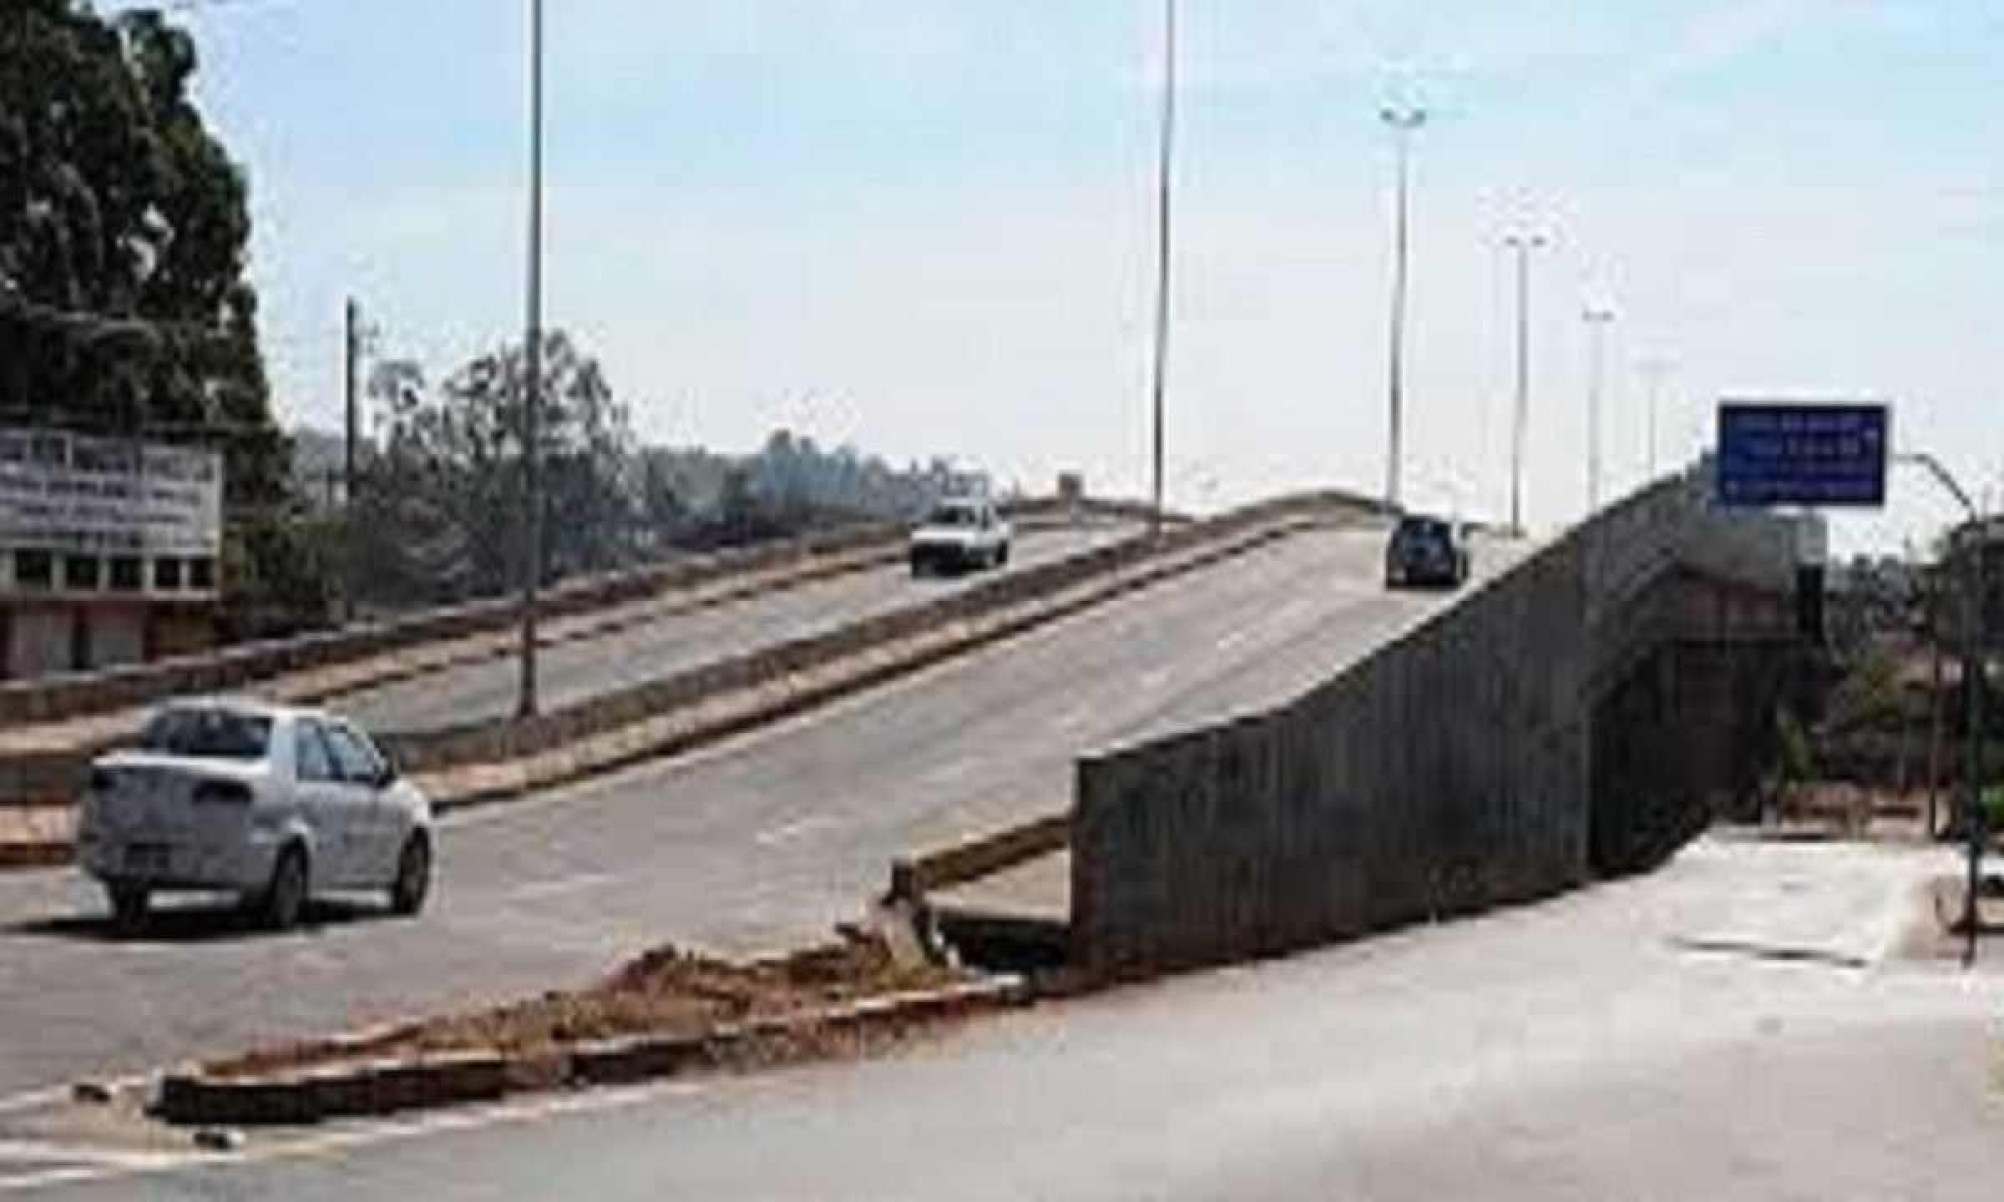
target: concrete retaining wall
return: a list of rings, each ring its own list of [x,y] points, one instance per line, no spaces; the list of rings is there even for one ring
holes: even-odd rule
[[[1786,644],[1786,612],[1769,588],[1789,575],[1767,557],[1778,544],[1768,518],[1708,514],[1696,476],[1667,482],[1630,498],[1307,694],[1270,712],[1083,761],[1078,766],[1072,837],[1074,960],[1093,973],[1124,974],[1258,956],[1413,921],[1539,896],[1579,884],[1596,870],[1596,840],[1625,861],[1640,853],[1611,835],[1631,812],[1593,805],[1598,792],[1634,800],[1632,766],[1657,761],[1689,712],[1674,706],[1628,750],[1649,753],[1602,765],[1622,688],[1682,637],[1702,641],[1720,633],[1715,611],[1690,602],[1683,563],[1693,538],[1705,542],[1707,565],[1746,563],[1768,608],[1742,615],[1741,632]],[[1684,815],[1690,810],[1649,802],[1632,813]]]

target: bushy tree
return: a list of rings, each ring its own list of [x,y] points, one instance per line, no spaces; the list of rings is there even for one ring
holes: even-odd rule
[[[416,363],[397,359],[376,365],[368,382],[378,444],[357,497],[358,579],[374,599],[390,603],[448,600],[502,592],[518,583],[524,506],[523,443],[526,409],[526,358],[520,346],[508,346],[473,359],[433,389]],[[542,348],[543,563],[546,580],[631,562],[643,547],[629,418],[614,396],[597,362],[579,351],[568,335],[547,333]]]

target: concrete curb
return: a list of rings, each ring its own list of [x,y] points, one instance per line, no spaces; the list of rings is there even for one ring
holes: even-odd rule
[[[519,1054],[474,1052],[410,1059],[380,1059],[249,1078],[213,1078],[194,1065],[163,1076],[153,1106],[156,1117],[177,1125],[292,1125],[492,1100],[526,1090],[628,1084],[726,1064],[734,1053],[820,1031],[860,1031],[1022,1005],[1032,998],[1021,978],[1000,976],[938,989],[880,995],[817,1010],[723,1025],[692,1035],[623,1037]],[[355,1035],[335,1042],[362,1041]]]
[[[980,879],[1069,846],[1072,814],[1067,810],[962,841],[953,845],[892,860],[889,899],[918,900],[927,892]]]
[[[74,845],[68,842],[46,842],[42,843],[0,843],[0,870],[51,867],[66,865],[74,862]]]

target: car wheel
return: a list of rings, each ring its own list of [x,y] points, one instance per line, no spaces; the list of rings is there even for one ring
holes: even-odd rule
[[[310,888],[308,859],[302,847],[294,843],[282,851],[274,868],[272,878],[263,895],[259,909],[265,926],[274,930],[285,930],[297,925],[306,902]]]
[[[399,855],[397,873],[390,890],[390,904],[394,913],[405,916],[416,915],[421,909],[428,895],[431,873],[431,852],[428,838],[421,834],[414,834],[407,839]]]
[[[1010,550],[1009,544],[1005,542],[1000,545],[998,549],[996,562],[998,566],[1004,566],[1008,563]]]
[[[146,923],[150,910],[150,891],[142,885],[132,884],[113,884],[107,889],[114,925],[119,931],[132,932],[142,929]]]

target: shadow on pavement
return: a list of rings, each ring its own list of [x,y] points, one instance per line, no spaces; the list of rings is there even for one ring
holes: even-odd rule
[[[122,928],[107,912],[83,912],[38,918],[5,925],[0,930],[8,934],[108,943],[193,943],[220,940],[245,940],[316,932],[323,927],[349,925],[390,919],[394,915],[385,905],[344,900],[316,899],[305,908],[299,926],[291,931],[274,931],[264,927],[256,914],[231,901],[156,907],[137,929]]]

